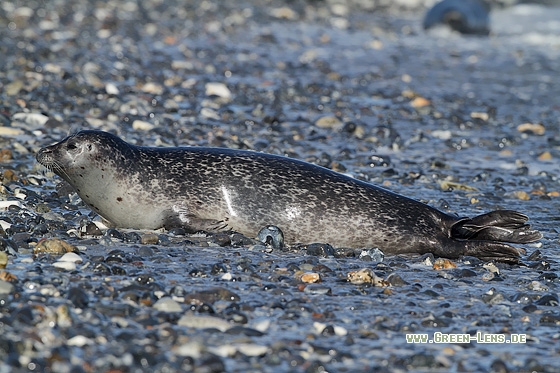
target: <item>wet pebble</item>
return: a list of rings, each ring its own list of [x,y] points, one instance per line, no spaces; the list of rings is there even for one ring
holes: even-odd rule
[[[167,297],[164,297],[160,299],[155,303],[154,303],[152,307],[159,311],[168,312],[181,312],[182,310],[181,305],[171,298]]]
[[[275,226],[268,226],[261,229],[258,233],[257,238],[262,242],[267,245],[271,246],[273,250],[281,250],[284,246],[284,235],[281,229]]]
[[[333,256],[334,254],[334,250],[332,246],[328,244],[320,243],[312,243],[314,244],[307,245],[306,250],[308,255],[326,257]]]
[[[0,280],[0,294],[10,294],[14,289],[14,285],[9,282],[2,280]]]
[[[70,252],[77,251],[77,248],[73,245],[70,244],[63,240],[55,238],[50,239],[46,239],[39,242],[33,250],[34,254],[48,253],[58,255],[62,255]]]
[[[232,326],[229,322],[222,319],[218,317],[210,316],[200,316],[190,312],[187,312],[178,320],[177,325],[187,327],[198,329],[217,329],[222,332],[226,331]]]
[[[0,254],[0,269],[2,269],[6,268],[8,261],[8,256],[6,252],[1,251]]]
[[[154,245],[158,244],[159,240],[159,236],[157,234],[149,233],[145,233],[147,234],[142,234],[140,237],[140,243],[144,245]]]
[[[559,304],[559,300],[557,295],[555,294],[545,294],[537,300],[535,302],[536,305],[543,306],[558,306]]]

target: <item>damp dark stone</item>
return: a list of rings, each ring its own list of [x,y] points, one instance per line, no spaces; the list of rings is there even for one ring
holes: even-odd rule
[[[110,238],[112,239],[121,240],[121,242],[124,238],[123,234],[119,231],[113,228],[109,228],[105,233],[105,236]]]
[[[91,236],[100,236],[103,234],[101,230],[99,229],[95,223],[91,222],[90,222],[86,225],[85,230],[85,234]]]
[[[315,256],[325,257],[334,256],[335,251],[331,245],[323,243],[312,243],[314,244],[307,245],[306,251],[308,255]]]
[[[76,308],[86,308],[89,303],[89,297],[86,292],[82,289],[77,287],[72,287],[68,292],[67,298],[69,299]]]
[[[261,229],[258,233],[257,238],[266,245],[270,246],[275,250],[281,250],[284,246],[284,235],[281,229],[274,225],[270,225]]]
[[[559,304],[559,300],[557,295],[550,293],[552,294],[548,294],[544,295],[537,300],[535,302],[536,305],[541,306],[558,306]]]

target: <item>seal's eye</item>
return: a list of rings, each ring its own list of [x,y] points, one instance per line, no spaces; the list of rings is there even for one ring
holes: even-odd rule
[[[68,143],[67,146],[67,150],[74,150],[78,147],[73,143]]]

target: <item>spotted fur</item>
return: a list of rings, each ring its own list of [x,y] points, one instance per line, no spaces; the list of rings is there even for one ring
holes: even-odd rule
[[[82,131],[54,145],[41,149],[36,159],[71,184],[86,204],[115,226],[140,229],[182,226],[191,232],[200,230],[213,231],[232,230],[254,237],[261,228],[267,225],[277,225],[284,233],[287,243],[327,242],[337,247],[377,247],[389,254],[433,252],[437,255],[454,258],[464,254],[515,261],[519,254],[517,249],[497,241],[523,243],[538,240],[542,236],[525,224],[527,217],[514,211],[502,210],[471,219],[451,216],[427,205],[376,186],[302,161],[274,155],[229,149],[196,147],[160,148],[134,146],[109,133],[98,131]]]

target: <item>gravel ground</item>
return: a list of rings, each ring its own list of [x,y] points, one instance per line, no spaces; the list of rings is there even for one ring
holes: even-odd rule
[[[560,326],[557,212],[560,206],[559,128],[560,8],[523,5],[494,10],[490,37],[465,37],[445,29],[422,31],[423,1],[295,1],[275,2],[85,1],[20,2],[7,0],[0,4],[0,160],[2,168],[0,206],[0,350],[0,371],[108,372],[173,371],[219,372],[494,371],[558,372]],[[320,244],[273,251],[251,238],[236,234],[186,235],[181,230],[150,232],[99,228],[100,221],[62,181],[35,163],[36,150],[84,127],[111,131],[134,143],[153,146],[206,145],[257,150],[304,159],[383,186],[450,212],[469,216],[504,207],[526,213],[545,238],[527,248],[522,266],[483,263],[475,258],[438,262],[431,256],[388,256],[379,264],[370,250],[348,250]],[[431,340],[435,332],[473,335],[526,336],[526,343],[406,343],[407,333],[426,333]]]

